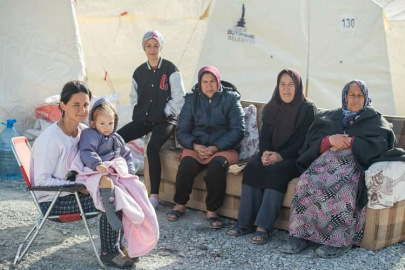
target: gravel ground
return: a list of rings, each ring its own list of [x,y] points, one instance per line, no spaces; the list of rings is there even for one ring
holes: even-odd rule
[[[199,211],[191,210],[177,222],[170,222],[165,219],[165,214],[173,205],[160,202],[157,212],[160,226],[161,238],[156,248],[149,254],[141,258],[140,262],[136,264],[136,269],[368,269],[405,269],[405,246],[401,244],[393,245],[380,251],[373,252],[360,248],[355,248],[340,258],[327,260],[318,258],[314,252],[318,245],[314,245],[297,255],[284,255],[279,250],[280,246],[284,244],[288,235],[283,231],[277,230],[273,233],[271,242],[263,246],[256,246],[249,243],[250,239],[249,235],[237,238],[227,236],[224,229],[215,231],[208,228],[205,219],[204,213]],[[21,269],[95,269],[99,268],[82,223],[76,222],[68,224],[57,224],[47,223],[32,248],[17,268]],[[10,269],[16,251],[18,240],[25,236],[34,223],[35,208],[29,193],[25,192],[24,185],[21,181],[10,181],[0,180],[0,269]],[[97,247],[99,240],[97,233],[98,223],[96,219],[89,220]],[[230,219],[224,219],[227,228],[231,227],[235,221]]]

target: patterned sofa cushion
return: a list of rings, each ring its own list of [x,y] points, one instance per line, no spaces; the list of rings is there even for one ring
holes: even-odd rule
[[[373,164],[366,172],[365,180],[368,191],[369,202],[368,203],[368,207],[374,209],[380,209],[392,207],[397,202],[405,200],[405,162],[398,161],[394,162],[378,162]]]
[[[254,105],[250,105],[244,108],[245,116],[244,115],[245,121],[245,136],[241,142],[239,154],[239,160],[244,160],[249,159],[259,152],[259,132],[257,120],[257,110]]]

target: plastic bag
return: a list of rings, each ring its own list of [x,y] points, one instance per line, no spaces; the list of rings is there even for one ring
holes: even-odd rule
[[[145,143],[143,139],[137,139],[127,143],[127,145],[131,151],[132,158],[133,160],[137,175],[143,175],[144,173],[144,165]]]

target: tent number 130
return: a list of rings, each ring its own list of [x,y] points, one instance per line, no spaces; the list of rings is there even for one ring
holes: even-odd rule
[[[341,20],[342,26],[342,28],[345,29],[353,29],[355,26],[355,19],[353,18],[344,18]]]

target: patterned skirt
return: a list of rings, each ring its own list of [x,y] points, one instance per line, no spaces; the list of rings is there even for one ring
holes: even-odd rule
[[[301,175],[292,201],[291,214],[289,224],[289,232],[291,236],[330,246],[339,247],[347,246],[354,243],[358,243],[362,240],[366,216],[365,206],[363,209],[356,209],[356,199],[361,170],[356,163],[350,149],[349,150],[333,151],[328,150],[315,160],[307,170]]]

